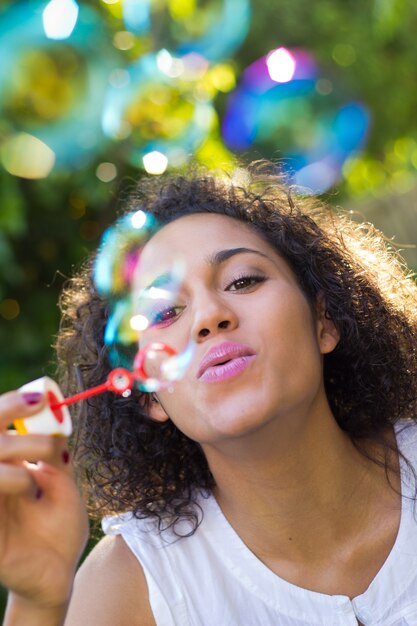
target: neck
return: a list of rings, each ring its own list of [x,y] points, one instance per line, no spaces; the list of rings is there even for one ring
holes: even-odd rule
[[[348,436],[338,426],[327,403],[305,420],[291,416],[283,421],[276,420],[262,430],[239,439],[204,448],[216,485],[214,494],[224,513],[244,541],[258,556],[279,554],[291,559],[311,559],[320,558],[323,547],[336,546],[340,548],[341,542],[349,542],[366,524],[366,517],[375,514],[379,506],[384,507],[395,502],[396,495],[387,484],[384,470],[361,454]]]

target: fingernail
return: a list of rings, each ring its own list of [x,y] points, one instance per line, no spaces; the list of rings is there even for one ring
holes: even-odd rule
[[[62,460],[64,464],[68,464],[70,459],[70,455],[68,451],[66,450],[65,449],[62,453]]]
[[[22,397],[25,403],[29,405],[35,405],[41,402],[42,398],[43,398],[43,394],[39,392],[25,392],[27,393],[22,393]]]
[[[37,488],[35,495],[35,496],[36,499],[40,499],[42,497],[43,493],[42,489],[41,488]]]

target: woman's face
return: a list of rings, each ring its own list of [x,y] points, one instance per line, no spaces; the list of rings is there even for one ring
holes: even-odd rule
[[[322,354],[333,350],[338,339],[333,325],[323,315],[314,313],[287,262],[247,224],[226,216],[213,214],[195,214],[180,218],[162,228],[143,248],[137,280],[149,283],[173,269],[173,261],[180,259],[185,262],[185,277],[174,304],[165,312],[161,321],[143,333],[141,343],[163,341],[181,352],[192,337],[196,346],[194,358],[182,379],[175,383],[172,391],[162,390],[157,393],[162,407],[179,429],[192,439],[204,444],[242,436],[263,427],[272,421],[293,419],[307,414],[309,409],[324,392],[322,381]],[[159,407],[152,415],[158,419],[164,419],[164,412]]]

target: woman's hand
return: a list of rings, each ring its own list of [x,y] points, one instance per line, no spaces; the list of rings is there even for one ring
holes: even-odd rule
[[[34,394],[25,394],[15,391],[0,396],[0,583],[10,590],[8,616],[17,611],[55,611],[67,604],[71,591],[74,573],[88,536],[88,525],[87,516],[80,495],[73,479],[66,439],[60,436],[28,435],[21,436],[6,428],[16,418],[26,417],[36,413],[43,407],[45,399]],[[5,623],[33,623],[10,618]]]

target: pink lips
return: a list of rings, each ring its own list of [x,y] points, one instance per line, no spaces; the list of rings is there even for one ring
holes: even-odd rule
[[[200,364],[197,374],[197,379],[208,382],[215,382],[222,381],[237,375],[246,369],[256,356],[251,348],[242,344],[231,342],[224,342],[211,348],[203,358]]]

